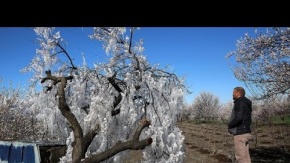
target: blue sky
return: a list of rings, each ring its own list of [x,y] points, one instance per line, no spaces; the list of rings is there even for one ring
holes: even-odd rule
[[[265,28],[249,27],[141,27],[136,34],[136,41],[143,37],[144,41],[144,54],[151,64],[158,64],[162,67],[169,65],[173,67],[172,71],[179,76],[185,76],[187,85],[192,93],[186,96],[186,101],[191,104],[194,98],[202,92],[209,92],[219,97],[221,102],[227,102],[232,100],[232,89],[237,86],[245,86],[242,82],[237,80],[231,70],[225,58],[226,54],[231,51],[236,50],[236,46],[237,40],[244,36],[245,32],[253,36],[256,29],[264,33]],[[35,55],[36,48],[38,48],[37,44],[32,42],[36,39],[36,35],[31,27],[0,27],[0,44],[1,54],[0,79],[4,80],[2,84],[7,84],[11,82],[16,86],[25,87],[25,83],[28,79],[29,75],[20,73],[20,69],[28,65],[31,60]],[[88,39],[87,35],[92,33],[92,28],[70,27],[56,28],[61,31],[61,34],[68,43],[67,49],[70,54],[76,61],[80,61],[82,52],[85,55],[87,62],[91,63],[101,61],[106,58],[106,54],[95,40]]]

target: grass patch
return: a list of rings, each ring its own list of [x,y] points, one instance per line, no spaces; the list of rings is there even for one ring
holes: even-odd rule
[[[272,118],[272,122],[276,124],[287,123],[285,124],[290,124],[290,115],[288,115],[284,117],[284,122],[280,116],[273,116]]]

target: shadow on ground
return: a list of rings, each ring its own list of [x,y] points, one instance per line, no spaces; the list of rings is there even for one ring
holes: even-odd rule
[[[254,148],[250,149],[251,158],[253,163],[289,163],[290,161],[290,146],[282,146],[280,147],[262,147]]]
[[[290,146],[286,147],[287,146],[281,147],[262,147],[254,148],[250,149],[250,152],[252,163],[290,163]],[[213,157],[218,160],[219,163],[231,163],[233,162],[232,159],[220,154],[221,155],[214,155]]]

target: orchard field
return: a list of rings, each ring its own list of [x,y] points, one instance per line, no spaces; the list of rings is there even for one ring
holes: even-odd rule
[[[233,139],[232,135],[228,134],[226,124],[216,123],[203,123],[199,124],[183,121],[185,122],[179,122],[178,125],[182,131],[185,137],[186,151],[186,158],[185,163],[232,163],[234,157],[233,148]],[[254,124],[252,126],[252,133],[253,137],[250,143],[250,152],[253,163],[290,163],[290,123],[281,123],[277,124],[273,123],[271,124],[264,124],[260,125]],[[142,158],[142,151],[132,151],[130,160],[125,163],[138,163]]]

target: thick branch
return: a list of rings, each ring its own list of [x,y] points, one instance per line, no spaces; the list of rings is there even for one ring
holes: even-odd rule
[[[90,106],[89,104],[86,105],[81,107],[81,109],[85,111],[87,115],[89,112],[89,110],[87,110],[91,107]]]
[[[83,144],[84,146],[84,151],[88,151],[87,150],[94,138],[97,134],[100,128],[100,127],[98,124],[95,129],[90,130],[84,137],[83,140],[84,140]]]
[[[114,110],[111,111],[111,116],[114,116],[120,113],[120,108],[116,109],[115,109],[121,101],[122,100],[122,96],[120,93],[116,98],[115,96],[114,103],[113,102],[114,106],[113,104]]]
[[[56,77],[51,75],[51,71],[49,70],[45,72],[47,76],[41,80],[42,83],[46,81],[47,80],[51,80],[53,81],[53,85],[55,85],[60,82],[60,84],[58,88],[58,101],[59,99],[58,107],[62,114],[69,122],[74,134],[74,139],[72,157],[72,162],[75,163],[79,163],[81,159],[85,157],[85,155],[83,133],[82,129],[75,116],[71,111],[66,101],[65,93],[66,83],[67,85],[67,80],[73,79],[73,77],[72,76],[66,77]]]
[[[82,161],[80,162],[83,163],[91,163],[93,162],[98,163],[108,159],[120,152],[126,150],[130,149],[135,150],[143,149],[147,146],[149,146],[152,142],[152,138],[150,138],[143,140],[139,141],[139,137],[141,133],[142,130],[146,127],[150,125],[150,122],[146,120],[143,120],[139,125],[134,135],[132,140],[125,142],[120,142],[116,143],[113,147],[108,150],[98,154],[90,156]]]
[[[115,109],[116,106],[121,102],[122,98],[121,94],[120,93],[123,92],[121,88],[119,86],[115,81],[116,73],[111,77],[108,77],[108,80],[112,85],[119,93],[119,94],[116,98],[115,96],[114,103],[114,107],[113,105],[114,109]],[[115,110],[113,110],[111,112],[111,116],[114,116],[120,113],[120,108]]]
[[[63,116],[69,121],[74,134],[74,139],[72,157],[72,162],[75,163],[79,163],[80,159],[85,157],[85,154],[83,142],[83,132],[81,127],[73,113],[71,111],[67,103],[66,104],[65,92],[64,90],[66,86],[67,78],[63,77],[60,77],[61,83],[61,84],[58,89],[59,103],[59,108]]]
[[[115,81],[116,73],[111,77],[108,77],[108,80],[112,85],[119,93],[122,92],[123,92],[121,88],[117,85]]]
[[[115,109],[119,103],[120,103],[122,99],[122,95],[120,94],[116,97],[115,97],[113,105]]]
[[[111,111],[111,116],[114,116],[120,114],[120,108],[116,109]]]
[[[52,80],[53,81],[53,85],[55,85],[59,82],[60,82],[59,78],[55,77],[51,75],[51,71],[49,70],[47,71],[45,71],[45,72],[47,76],[41,80],[41,83],[43,83],[47,80]]]
[[[141,120],[137,129],[135,132],[134,137],[133,135],[133,140],[138,140],[141,133],[144,128],[150,125],[150,121],[149,121],[145,119]]]
[[[56,77],[51,75],[51,71],[49,70],[47,71],[45,71],[45,72],[47,76],[45,77],[41,80],[41,83],[43,83],[47,80],[52,80],[53,82],[53,86],[60,82],[60,80],[61,82],[60,77]],[[73,76],[69,76],[67,77],[63,77],[67,80],[65,81],[73,79]]]

